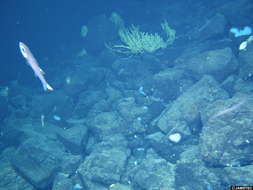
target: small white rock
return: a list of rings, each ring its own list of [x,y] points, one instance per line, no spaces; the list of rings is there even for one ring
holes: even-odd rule
[[[180,142],[181,138],[181,134],[179,133],[172,133],[174,134],[169,135],[169,140],[175,143],[176,143]]]
[[[248,44],[247,41],[244,41],[240,44],[239,49],[240,50],[246,50]]]

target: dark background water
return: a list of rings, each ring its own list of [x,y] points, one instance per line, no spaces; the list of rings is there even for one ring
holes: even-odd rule
[[[84,1],[78,0],[73,2],[65,0],[61,1],[39,1],[27,0],[23,1],[15,0],[2,0],[0,8],[1,33],[0,37],[1,43],[1,69],[0,84],[5,83],[11,80],[17,79],[18,75],[24,75],[28,74],[27,77],[30,78],[28,73],[30,72],[28,68],[24,67],[24,61],[19,51],[18,43],[21,41],[27,43],[34,53],[38,60],[47,57],[53,58],[59,56],[61,48],[64,47],[72,46],[76,43],[80,43],[80,27],[86,23],[91,17],[95,15],[108,13],[124,4],[117,1],[110,0],[103,3],[102,1],[96,0],[90,0]]]
[[[34,53],[37,58],[42,64],[46,64],[47,60],[51,60],[56,57],[64,59],[70,51],[65,50],[77,45],[79,46],[82,42],[80,35],[80,27],[88,22],[94,16],[102,14],[110,15],[112,11],[118,12],[130,23],[134,23],[140,21],[144,21],[151,23],[156,17],[155,13],[159,11],[167,1],[135,0],[125,1],[109,0],[105,1],[95,0],[81,0],[69,1],[65,0],[47,1],[38,1],[28,0],[22,1],[16,0],[1,0],[0,12],[1,32],[0,38],[1,42],[0,50],[1,52],[1,67],[0,84],[6,83],[11,80],[20,79],[20,75],[27,75],[28,79],[32,79],[28,68],[24,66],[24,61],[19,51],[18,42],[21,41],[27,43]],[[200,1],[204,6],[212,8],[217,4],[221,4],[227,1]],[[191,6],[194,7],[194,1],[185,0],[183,4],[190,9],[188,14],[194,14],[194,9],[191,10]],[[184,18],[185,10],[177,17],[178,23]],[[175,1],[170,1],[172,6]],[[49,61],[50,68],[53,65]],[[176,13],[182,10],[175,10]]]

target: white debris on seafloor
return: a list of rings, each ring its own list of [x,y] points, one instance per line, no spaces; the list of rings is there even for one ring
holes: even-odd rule
[[[241,51],[241,50],[245,51],[247,48],[248,44],[250,44],[253,40],[253,36],[249,36],[249,38],[241,43],[239,46],[239,50]]]
[[[169,140],[175,143],[176,143],[180,142],[181,138],[182,138],[180,133],[174,133],[169,135]]]

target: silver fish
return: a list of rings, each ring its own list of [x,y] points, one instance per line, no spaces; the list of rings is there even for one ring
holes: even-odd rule
[[[37,61],[28,47],[23,42],[19,42],[19,47],[21,52],[23,56],[26,60],[29,66],[31,67],[35,74],[40,80],[43,86],[43,88],[45,91],[48,90],[52,91],[53,89],[47,82],[44,77],[44,73],[45,74],[41,68],[40,68],[38,63]]]

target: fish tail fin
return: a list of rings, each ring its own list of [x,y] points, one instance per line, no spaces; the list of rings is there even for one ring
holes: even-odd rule
[[[46,85],[47,89],[47,90],[51,91],[55,90],[48,84]]]
[[[54,90],[48,83],[44,83],[46,84],[43,84],[43,87],[45,91],[50,90],[48,91],[53,91]]]

